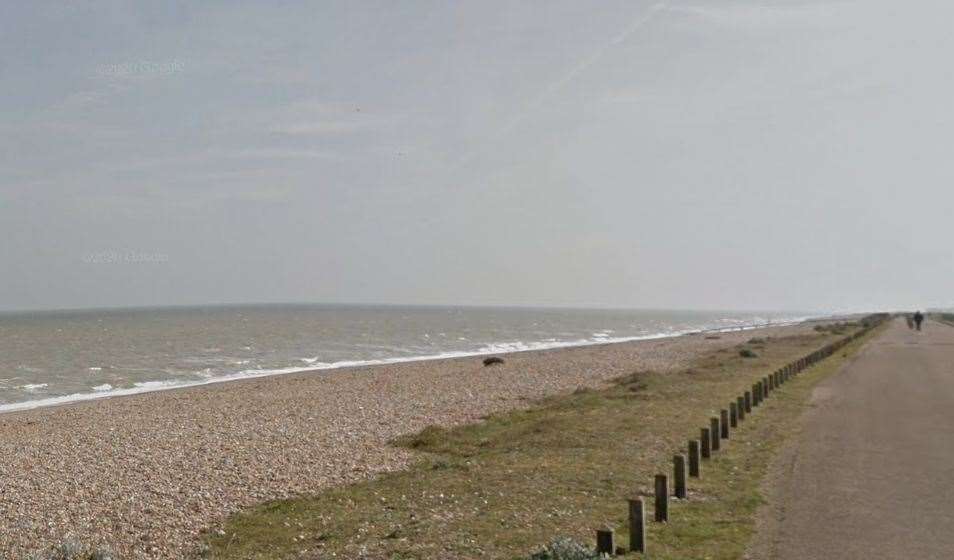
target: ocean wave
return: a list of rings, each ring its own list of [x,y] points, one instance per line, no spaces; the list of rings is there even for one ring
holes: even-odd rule
[[[48,383],[38,383],[36,384],[27,384],[19,386],[18,388],[28,391],[33,391],[44,388],[48,387]]]
[[[715,332],[728,332],[797,324],[810,319],[810,317],[789,319],[711,328],[702,327],[623,337],[610,337],[611,330],[596,331],[588,338],[561,341],[552,338],[541,341],[507,341],[487,344],[472,351],[450,351],[434,354],[359,360],[347,360],[332,362],[320,362],[319,357],[299,359],[308,365],[273,368],[247,369],[238,372],[207,377],[200,374],[200,378],[145,381],[134,383],[132,387],[115,388],[108,384],[92,387],[92,392],[84,392],[11,403],[0,404],[0,413],[25,410],[119,396],[124,396],[249,379],[314,371],[319,371],[368,366],[386,365],[446,359],[482,356],[491,354],[510,353],[608,344],[669,338],[691,334]],[[47,387],[47,383],[22,385],[18,388],[33,390]]]

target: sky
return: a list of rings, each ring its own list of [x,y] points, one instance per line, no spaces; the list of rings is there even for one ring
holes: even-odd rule
[[[898,309],[954,305],[952,252],[954,77],[953,3],[941,1],[566,0],[514,1],[140,2],[136,1],[0,2],[0,309],[175,305],[232,302],[335,302],[836,311]]]

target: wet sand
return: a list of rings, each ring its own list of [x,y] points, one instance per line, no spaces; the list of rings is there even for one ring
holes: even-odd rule
[[[742,342],[755,336],[780,335],[812,330],[809,324],[719,334],[716,340],[697,335],[666,339],[508,354],[504,365],[483,367],[481,357],[463,358],[293,374],[101,400],[0,415],[0,549],[5,557],[19,558],[68,537],[111,548],[123,558],[184,558],[194,553],[204,531],[214,531],[225,516],[261,501],[308,493],[406,466],[409,454],[386,443],[393,438],[435,424],[448,426],[475,421],[490,413],[530,405],[535,399],[584,387],[597,387],[613,378],[642,369],[668,370],[682,368],[702,353]]]

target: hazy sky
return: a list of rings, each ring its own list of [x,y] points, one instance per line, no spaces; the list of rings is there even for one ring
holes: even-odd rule
[[[760,309],[838,309],[900,308],[954,303],[954,141],[953,4],[949,1],[542,1],[138,2],[78,0],[67,2],[1,2],[0,14],[0,309],[270,301],[437,303]]]

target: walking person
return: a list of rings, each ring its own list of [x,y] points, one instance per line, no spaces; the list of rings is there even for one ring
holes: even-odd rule
[[[914,315],[913,319],[915,323],[917,331],[921,331],[921,326],[924,319],[924,315],[919,311],[917,311]]]

